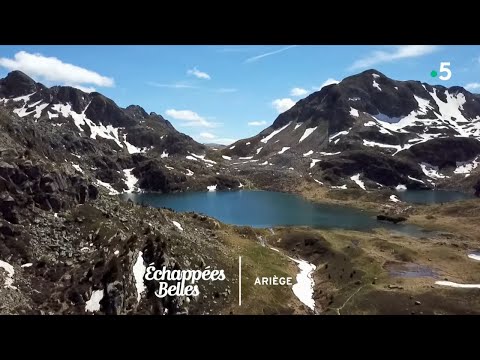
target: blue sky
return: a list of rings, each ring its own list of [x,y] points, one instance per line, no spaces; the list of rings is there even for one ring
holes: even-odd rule
[[[235,140],[255,135],[274,121],[278,114],[292,106],[295,102],[321,87],[326,82],[339,81],[346,77],[372,67],[394,79],[403,80],[413,79],[434,84],[467,86],[468,90],[480,92],[480,46],[310,46],[210,45],[190,46],[0,46],[0,77],[4,77],[10,70],[19,69],[48,86],[65,84],[99,92],[111,98],[123,108],[133,103],[142,106],[146,111],[159,113],[172,122],[178,130],[190,135],[200,142],[212,142],[229,143]],[[451,62],[452,78],[444,81],[429,76],[432,70],[439,70],[440,62]]]

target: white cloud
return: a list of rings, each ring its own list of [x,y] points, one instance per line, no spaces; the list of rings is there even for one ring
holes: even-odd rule
[[[197,86],[189,85],[191,84],[179,83],[173,83],[169,84],[153,82],[147,82],[147,86],[148,85],[156,87],[172,88],[177,89],[189,89],[198,88]]]
[[[306,89],[296,87],[290,90],[290,96],[294,96],[296,97],[303,96],[309,93]]]
[[[252,122],[248,122],[248,126],[262,126],[267,125],[267,122],[265,121],[250,121]]]
[[[354,70],[363,68],[367,68],[381,63],[389,62],[401,59],[418,57],[429,54],[438,50],[440,47],[433,45],[403,45],[399,46],[396,46],[394,50],[390,51],[375,51],[367,56],[356,61],[351,65],[350,70]]]
[[[230,144],[235,142],[237,140],[230,138],[226,138],[218,137],[217,135],[207,132],[203,132],[195,136],[194,135],[195,140],[202,143],[212,143],[226,145]]]
[[[13,60],[5,57],[0,58],[0,67],[3,67],[11,71],[16,70],[20,70],[38,81],[47,81],[63,85],[66,84],[77,87],[87,85],[96,85],[102,87],[114,87],[114,82],[113,78],[103,76],[93,71],[71,64],[63,62],[55,57],[47,57],[38,53],[32,54],[25,51],[20,51],[15,54]],[[90,89],[88,87],[83,88]]]
[[[65,85],[73,87],[78,89],[86,93],[96,92],[97,90],[93,87],[88,87],[80,85],[72,84],[65,84]]]
[[[473,82],[475,83],[470,83],[466,85],[465,84],[465,89],[470,90],[468,91],[472,91],[475,90],[480,89],[480,83],[479,83]]]
[[[278,113],[282,113],[288,110],[295,105],[296,102],[289,98],[284,98],[280,99],[276,99],[273,101],[272,102],[273,107],[275,108]]]
[[[195,67],[193,69],[189,69],[187,72],[188,75],[192,75],[200,79],[205,79],[209,80],[211,79],[210,75],[205,72],[203,72],[199,70]]]
[[[203,132],[199,134],[199,137],[205,139],[209,139],[209,140],[217,138],[217,136],[211,133],[207,132]]]
[[[239,91],[235,88],[221,88],[213,90],[218,93],[231,93]]]
[[[208,121],[197,113],[193,111],[189,110],[184,110],[168,109],[166,111],[166,115],[176,120],[182,121],[181,126],[192,127],[202,127],[211,128],[216,127],[216,124]]]
[[[246,59],[245,62],[248,63],[256,61],[262,58],[277,54],[283,52],[292,48],[297,47],[297,45],[290,45],[292,46],[287,46],[282,48],[278,50],[269,52]]]
[[[313,87],[314,90],[318,91],[322,89],[324,87],[333,84],[338,84],[340,81],[337,80],[332,78],[329,78],[323,82],[319,87]]]

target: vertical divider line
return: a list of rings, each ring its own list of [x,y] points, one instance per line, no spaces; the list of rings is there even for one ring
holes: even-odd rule
[[[242,257],[240,255],[239,258],[239,306],[241,306],[242,300],[242,296],[241,289],[242,291],[241,284],[241,261]]]

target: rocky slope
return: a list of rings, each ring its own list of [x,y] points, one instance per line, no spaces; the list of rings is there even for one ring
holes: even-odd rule
[[[240,140],[223,150],[222,155],[232,161],[241,160],[262,171],[262,167],[275,167],[291,168],[318,181],[338,186],[375,188],[402,185],[408,188],[454,188],[473,191],[473,187],[480,177],[480,96],[473,94],[458,86],[447,88],[414,81],[395,81],[375,70],[369,70],[347,78],[338,84],[329,85],[301,100],[289,110],[279,115],[272,125],[253,137]]]

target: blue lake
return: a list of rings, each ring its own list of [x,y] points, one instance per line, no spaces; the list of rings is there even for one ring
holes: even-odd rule
[[[316,228],[338,228],[342,229],[366,231],[376,228],[382,228],[418,236],[424,233],[421,229],[413,225],[405,224],[395,224],[376,220],[376,214],[348,207],[329,204],[320,204],[308,201],[298,196],[279,192],[242,190],[238,191],[191,192],[174,194],[143,193],[139,194],[125,194],[121,195],[124,200],[130,199],[135,202],[144,204],[159,208],[164,207],[173,209],[180,212],[192,211],[213,217],[225,223],[237,225],[244,225],[261,228],[280,226],[308,226]]]

